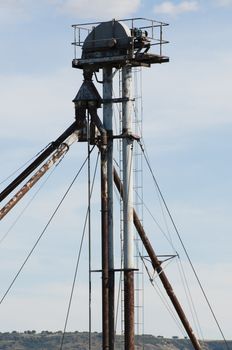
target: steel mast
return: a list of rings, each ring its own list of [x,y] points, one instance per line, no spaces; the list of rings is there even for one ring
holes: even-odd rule
[[[117,270],[114,266],[113,208],[113,173],[116,185],[123,199],[124,225],[124,270],[125,350],[135,350],[134,331],[134,281],[133,224],[134,224],[151,259],[153,268],[159,272],[159,276],[195,349],[200,350],[201,347],[170,284],[152,247],[144,231],[140,221],[133,207],[133,167],[132,163],[133,143],[137,139],[132,130],[132,76],[131,72],[133,67],[144,66],[149,68],[151,64],[168,62],[169,58],[162,55],[162,46],[167,42],[163,40],[163,27],[168,24],[142,18],[130,19],[132,20],[90,23],[83,29],[86,24],[74,25],[75,36],[74,47],[82,47],[82,58],[74,58],[72,66],[83,71],[84,80],[74,100],[76,121],[11,183],[0,195],[0,201],[6,197],[25,179],[72,134],[76,134],[77,141],[87,141],[86,126],[90,121],[90,142],[97,145],[101,153],[101,207],[102,267],[102,350],[114,350],[115,337],[114,320],[114,275]],[[123,183],[118,179],[113,167],[113,138],[121,138],[123,142]],[[112,114],[112,103],[122,103],[122,129],[119,135],[113,135]],[[113,78],[113,68],[122,70],[122,96],[114,99],[112,95]],[[103,72],[103,99],[100,95],[92,81],[93,77],[101,68]],[[155,54],[149,52],[151,46],[158,44],[159,52]],[[103,123],[99,117],[98,110],[103,103]],[[52,158],[46,166],[52,165],[56,159]],[[83,41],[83,30],[89,34]],[[130,28],[124,23],[129,22]]]
[[[115,331],[114,305],[115,293],[114,251],[114,243],[113,220],[113,156],[113,105],[112,101],[113,95],[113,71],[111,66],[103,67],[103,100],[107,102],[103,106],[103,125],[106,130],[107,134],[107,169],[108,205],[108,245],[109,249],[108,253],[109,269],[109,293],[108,297],[109,301],[109,349],[114,349]]]
[[[165,42],[162,37],[163,27],[167,24],[143,19],[131,19],[129,22],[130,28],[122,21],[114,20],[107,22],[74,25],[74,38],[75,56],[72,67],[81,69],[85,72],[91,70],[95,75],[101,68],[103,73],[103,97],[102,101],[103,105],[103,127],[107,136],[105,143],[98,143],[101,154],[101,187],[102,233],[102,334],[103,349],[114,350],[114,344],[115,323],[114,316],[114,281],[115,277],[114,256],[113,217],[113,138],[123,138],[123,190],[124,194],[123,205],[124,265],[123,269],[124,277],[124,290],[125,350],[134,350],[135,345],[134,338],[134,257],[133,190],[133,147],[134,137],[132,129],[132,68],[139,66],[149,66],[153,63],[159,63],[168,62],[168,57],[163,56],[161,48]],[[113,135],[112,117],[113,113],[112,103],[122,103],[122,129],[120,135]],[[122,79],[121,86],[122,96],[114,99],[112,95],[113,77],[113,68],[122,70]],[[159,44],[159,54],[154,54],[147,53],[153,43]],[[82,58],[76,58],[76,46],[82,47]],[[84,30],[90,30],[84,41],[82,38]],[[76,105],[81,102],[76,100]]]
[[[133,221],[133,147],[132,124],[132,69],[131,65],[127,65],[122,68],[122,98],[126,101],[122,103],[122,120],[123,150],[123,192],[124,190],[123,205],[124,251],[124,309],[125,331],[125,349],[134,349],[134,281],[134,244]]]

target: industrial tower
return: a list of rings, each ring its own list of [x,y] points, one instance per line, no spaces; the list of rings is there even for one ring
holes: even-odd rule
[[[166,42],[163,38],[163,29],[167,24],[143,18],[136,18],[124,20],[113,20],[106,22],[89,23],[73,25],[74,31],[74,43],[75,56],[72,62],[72,67],[83,71],[83,82],[73,101],[75,106],[75,122],[59,137],[46,148],[33,163],[28,166],[0,195],[0,200],[4,199],[41,164],[51,155],[53,155],[43,165],[0,211],[1,220],[8,212],[53,164],[67,151],[69,146],[75,141],[89,142],[98,147],[101,155],[101,224],[102,264],[101,268],[102,278],[102,350],[114,350],[115,338],[115,312],[114,308],[115,298],[115,275],[116,269],[114,263],[114,237],[113,190],[114,182],[123,201],[123,250],[124,298],[125,350],[135,350],[134,323],[134,273],[135,269],[134,256],[134,226],[138,233],[151,262],[153,268],[157,273],[195,349],[200,350],[200,345],[190,326],[188,321],[156,254],[150,243],[137,214],[133,206],[133,162],[132,151],[134,142],[138,142],[141,136],[133,134],[132,121],[132,68],[137,67],[149,67],[153,64],[168,62],[169,58],[163,55],[162,50]],[[122,139],[123,169],[123,176],[121,180],[113,165],[113,145],[115,139]],[[117,135],[113,129],[113,104],[122,104],[122,126],[120,131]],[[117,71],[121,71],[121,96],[114,98],[113,93],[113,80]],[[93,82],[93,76],[102,70],[102,97]],[[99,116],[98,111],[103,105],[103,121]],[[81,57],[77,58],[78,46],[82,49]]]
[[[197,350],[201,348],[191,329],[180,305],[162,269],[161,264],[151,247],[136,213],[133,207],[133,159],[132,155],[133,143],[139,140],[140,135],[134,135],[132,124],[132,67],[149,67],[153,64],[168,62],[169,58],[163,55],[162,51],[163,45],[168,42],[163,39],[163,28],[168,24],[142,18],[135,18],[126,20],[113,20],[106,22],[81,24],[73,25],[74,31],[74,46],[83,48],[81,58],[76,58],[76,49],[72,67],[83,70],[84,81],[74,100],[75,106],[76,121],[83,129],[85,125],[87,112],[90,116],[90,138],[92,142],[98,145],[101,153],[101,201],[102,223],[102,331],[103,335],[102,342],[102,349],[114,350],[115,321],[114,312],[114,294],[115,268],[114,264],[113,199],[113,184],[114,180],[123,199],[123,231],[124,317],[125,350],[134,350],[135,346],[134,335],[134,273],[135,269],[134,256],[134,234],[133,229],[134,223],[146,248],[151,250],[153,268],[161,274],[166,289],[188,331],[189,336],[194,342]],[[113,142],[115,138],[122,138],[123,177],[121,182],[113,166]],[[113,103],[122,103],[122,120],[121,131],[119,135],[115,135],[113,128]],[[113,79],[117,70],[121,70],[120,89],[122,93],[120,97],[114,98],[112,93]],[[92,81],[92,76],[102,69],[102,76],[103,90],[101,99]],[[103,121],[101,122],[97,111],[103,104]],[[154,47],[158,48],[158,53],[151,52]]]

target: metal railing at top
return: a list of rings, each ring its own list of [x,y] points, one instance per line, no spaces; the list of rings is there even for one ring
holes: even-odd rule
[[[139,17],[137,18],[121,19],[116,21],[125,23],[131,30],[131,35],[133,38],[133,29],[138,29],[147,32],[147,37],[150,41],[150,46],[159,45],[159,54],[162,55],[162,46],[170,42],[163,38],[163,28],[169,25],[169,24],[150,19]],[[71,45],[74,45],[74,58],[77,59],[77,48],[82,47],[86,38],[91,31],[97,26],[103,22],[89,22],[85,23],[76,24],[72,25],[74,32],[74,40]]]

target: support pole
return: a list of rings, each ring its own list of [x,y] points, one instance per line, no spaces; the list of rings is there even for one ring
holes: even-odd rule
[[[123,202],[124,247],[124,304],[125,336],[125,350],[134,350],[135,345],[134,340],[134,261],[134,252],[133,247],[134,247],[133,224],[133,163],[132,159],[133,145],[133,140],[129,137],[132,133],[132,105],[131,101],[132,87],[132,67],[128,65],[122,68],[122,96],[125,100],[122,105],[122,132],[125,137],[123,140],[123,189],[124,193]]]
[[[182,307],[179,302],[169,281],[163,269],[162,268],[161,263],[158,258],[146,234],[137,214],[133,208],[133,221],[139,235],[150,258],[154,269],[157,273],[171,301],[185,329],[190,339],[195,350],[201,350],[201,346],[194,333],[190,325]],[[114,181],[119,192],[122,198],[124,198],[124,189],[121,182],[119,176],[114,168]]]
[[[112,140],[113,132],[113,118],[112,91],[112,67],[104,67],[103,70],[103,99],[104,99],[110,102],[103,104],[103,124],[104,128],[107,132],[107,155],[106,153],[107,161],[107,174],[108,196],[108,227],[109,259],[109,349],[114,350],[115,332],[115,318],[114,314],[115,312],[114,308],[115,302],[115,287],[114,264],[114,245],[113,222],[113,138]]]
[[[108,199],[107,176],[107,150],[106,145],[101,145],[101,211],[102,233],[102,350],[109,350],[109,248],[108,225]]]

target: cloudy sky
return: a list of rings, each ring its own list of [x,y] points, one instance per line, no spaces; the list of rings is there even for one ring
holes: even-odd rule
[[[73,39],[71,24],[118,18],[141,17],[152,18],[170,23],[164,34],[170,42],[165,48],[165,54],[170,56],[170,63],[143,70],[144,138],[151,163],[184,242],[227,339],[232,339],[231,324],[232,225],[231,210],[232,184],[231,156],[232,146],[231,138],[232,106],[231,96],[232,66],[231,26],[232,0],[188,0],[184,1],[126,0],[40,0],[0,0],[0,38],[1,46],[0,69],[0,109],[1,181],[27,161],[72,123],[74,116],[72,101],[82,81],[81,73],[71,68],[73,49],[71,43]],[[0,307],[0,331],[32,329],[62,329],[70,291],[76,256],[81,235],[86,207],[86,172],[84,172],[43,239],[9,294]],[[3,295],[26,256],[86,156],[86,145],[75,145],[60,165],[4,240],[0,241],[0,297]],[[145,317],[145,332],[163,336],[181,335],[158,299],[150,285],[145,293],[145,311],[150,308]],[[69,324],[69,329],[87,330],[88,326],[87,309],[83,307],[87,294],[87,253],[82,253],[80,280],[77,285],[75,301]],[[207,309],[203,304],[201,293],[191,274],[189,279],[204,338],[221,338],[219,333]],[[35,193],[36,189],[1,223],[0,239],[8,232],[13,223]],[[93,329],[100,330],[99,310],[95,305],[100,303],[99,291],[100,277],[94,275]],[[146,223],[160,255],[171,250],[158,243],[160,233],[156,232],[151,224]],[[148,204],[152,207],[152,179],[144,172],[147,186]],[[93,200],[93,209],[99,213],[98,194],[96,190]],[[177,294],[182,296],[180,286],[171,266],[169,272],[177,283]],[[99,268],[99,259],[93,255],[94,268]],[[183,265],[187,267],[186,258],[180,248]],[[93,223],[97,228],[100,219],[93,217]],[[99,237],[93,245],[99,248]]]

